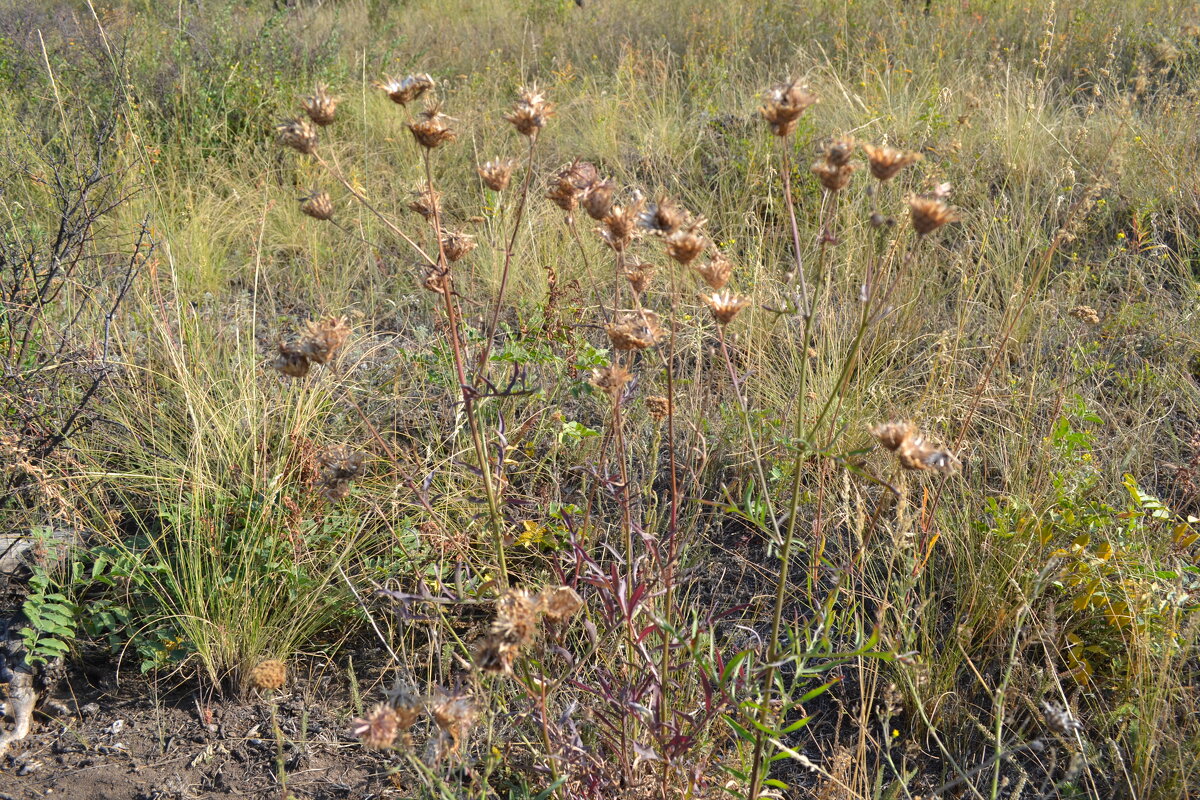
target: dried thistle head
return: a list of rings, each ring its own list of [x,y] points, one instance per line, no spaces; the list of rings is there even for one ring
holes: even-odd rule
[[[731,321],[745,308],[752,302],[747,298],[726,291],[724,292],[715,292],[710,295],[701,295],[701,299],[709,308],[713,316],[720,325],[725,326]]]
[[[856,168],[854,164],[848,163],[838,166],[826,159],[822,159],[815,162],[810,168],[811,173],[816,176],[824,188],[830,192],[837,192],[845,188],[848,184],[853,173]]]
[[[303,98],[301,104],[302,108],[312,122],[321,127],[329,125],[334,121],[336,109],[341,99],[328,93],[327,88],[324,84],[317,84],[312,95]]]
[[[464,695],[453,696],[445,695],[431,702],[429,709],[431,718],[437,730],[437,736],[428,741],[424,758],[425,762],[430,765],[439,763],[448,756],[460,752],[476,719],[477,714],[472,698]]]
[[[279,342],[277,355],[270,365],[286,377],[299,378],[306,376],[310,370],[311,362],[300,349],[298,345]]]
[[[664,396],[654,395],[646,397],[646,407],[649,414],[654,420],[659,421],[669,416],[671,411],[669,399]]]
[[[714,252],[713,256],[705,263],[693,266],[693,268],[710,288],[717,290],[723,289],[728,283],[732,275],[733,265],[719,252]]]
[[[436,191],[431,192],[427,186],[412,192],[412,197],[407,207],[427,220],[432,220],[436,214],[440,213],[440,203],[441,193]]]
[[[572,212],[577,206],[581,195],[594,183],[598,180],[598,173],[594,165],[587,162],[575,161],[561,168],[550,180],[550,188],[546,197],[568,213]]]
[[[960,217],[956,211],[935,194],[923,196],[911,195],[908,200],[913,228],[919,236],[925,236],[949,223],[959,221]]]
[[[889,422],[877,426],[871,430],[872,435],[888,450],[895,452],[902,468],[917,471],[932,470],[949,475],[958,469],[960,462],[953,454],[928,442],[915,426],[909,422]]]
[[[450,273],[448,264],[446,265],[426,265],[426,273],[422,284],[425,289],[436,294],[444,294],[450,286]]]
[[[308,322],[304,333],[300,341],[300,351],[313,363],[324,364],[344,344],[350,333],[350,328],[346,318],[329,316],[317,322]]]
[[[440,104],[433,102],[427,104],[417,120],[408,124],[409,129],[420,146],[427,149],[434,149],[447,142],[454,141],[458,135],[449,127],[449,123],[452,119],[441,112]]]
[[[1070,737],[1083,730],[1083,725],[1079,719],[1072,714],[1069,708],[1061,707],[1049,702],[1043,702],[1041,707],[1048,725],[1055,733]]]
[[[472,236],[458,232],[450,231],[444,231],[441,243],[446,259],[451,262],[459,261],[469,253],[476,248],[477,244]]]
[[[254,689],[263,690],[276,690],[282,688],[286,681],[286,664],[282,661],[275,659],[269,659],[261,662],[252,669],[249,676],[251,685]]]
[[[317,220],[326,221],[332,219],[334,212],[332,201],[328,193],[323,191],[313,191],[312,193],[300,199],[302,213]]]
[[[554,114],[553,104],[549,103],[542,92],[535,86],[521,88],[518,93],[518,98],[511,111],[505,114],[504,118],[513,125],[520,134],[532,139],[536,138],[541,129],[545,127],[549,117]]]
[[[633,376],[625,367],[618,365],[612,365],[601,368],[593,369],[589,382],[592,386],[614,398],[619,397],[625,386]]]
[[[504,191],[509,185],[516,162],[513,158],[507,159],[496,159],[487,162],[477,169],[480,176],[486,186],[493,191]]]
[[[649,204],[639,216],[638,221],[641,226],[658,235],[667,236],[674,234],[689,222],[690,216],[687,211],[677,204],[669,197],[663,196],[657,203]]]
[[[365,455],[361,452],[355,451],[343,446],[335,446],[322,451],[316,459],[321,469],[317,484],[318,490],[321,495],[332,501],[344,499],[349,494],[351,482],[362,476],[365,470],[364,465]]]
[[[648,289],[652,281],[653,274],[656,268],[654,264],[636,259],[631,259],[625,266],[624,274],[634,292],[640,295]]]
[[[764,103],[758,110],[770,126],[774,135],[781,137],[789,136],[795,129],[798,120],[805,110],[819,100],[796,80],[786,84],[777,85],[767,92],[764,98]]]
[[[582,192],[582,204],[587,214],[593,219],[599,221],[604,219],[611,212],[616,184],[608,178],[591,183]]]
[[[902,150],[885,145],[879,146],[864,143],[862,147],[867,156],[870,171],[875,178],[882,182],[890,180],[905,167],[922,159],[922,154],[915,152]]]
[[[624,205],[616,204],[612,205],[607,216],[603,220],[603,226],[597,229],[602,239],[615,250],[623,251],[631,244],[637,233],[637,220],[642,209],[644,201],[636,195],[632,202]]]
[[[678,230],[666,237],[666,251],[669,256],[681,264],[686,265],[690,263],[707,248],[708,242],[702,233],[702,228],[706,221],[702,216],[686,229]]]
[[[538,606],[545,617],[556,622],[564,622],[575,614],[583,606],[583,600],[574,590],[567,586],[559,586],[543,589],[538,598]]]
[[[403,106],[419,98],[435,85],[430,75],[424,73],[407,76],[401,80],[389,76],[384,81],[375,83],[376,87],[384,91],[393,102]]]
[[[1095,308],[1085,305],[1080,305],[1073,308],[1069,311],[1069,315],[1086,323],[1092,325],[1099,325],[1101,320],[1099,313]]]
[[[277,139],[283,145],[294,149],[303,154],[315,154],[318,138],[317,129],[313,122],[306,118],[284,121],[276,126]]]
[[[846,136],[833,139],[826,145],[824,152],[824,158],[831,165],[835,167],[843,167],[849,164],[854,151],[856,142],[853,137]]]
[[[476,666],[484,672],[508,673],[521,649],[533,640],[537,633],[537,625],[540,613],[535,600],[523,589],[510,589],[497,601],[496,615],[487,634],[476,646],[475,655]]]
[[[399,716],[393,707],[382,703],[377,705],[364,718],[355,718],[351,725],[351,733],[356,738],[366,747],[374,749],[384,749],[392,746],[401,728]]]
[[[618,350],[642,350],[654,345],[661,334],[657,315],[649,311],[625,314],[606,326],[606,332],[614,348]]]

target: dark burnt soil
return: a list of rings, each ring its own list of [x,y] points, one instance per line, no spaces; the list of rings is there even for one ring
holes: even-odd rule
[[[389,756],[363,749],[348,735],[352,704],[346,669],[325,662],[289,676],[288,686],[280,691],[244,698],[204,698],[197,691],[179,690],[164,694],[164,682],[121,674],[119,682],[114,672],[71,670],[51,700],[42,698],[31,734],[0,762],[0,800],[23,800],[48,797],[69,800],[170,800],[217,797],[323,800],[398,797],[404,794],[389,777]],[[360,690],[368,697],[379,693],[364,683]]]

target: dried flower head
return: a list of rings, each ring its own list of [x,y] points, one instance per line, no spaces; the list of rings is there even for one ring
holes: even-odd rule
[[[710,295],[701,295],[701,299],[709,307],[712,314],[718,323],[723,326],[727,324],[752,302],[748,299],[727,291],[723,292],[715,292]]]
[[[936,196],[921,196],[911,195],[908,200],[910,209],[912,225],[919,236],[924,236],[934,231],[948,223],[959,221],[960,218],[956,211]]]
[[[854,164],[846,163],[839,166],[826,159],[822,159],[815,162],[810,169],[811,173],[816,176],[824,188],[830,192],[837,192],[845,188],[856,168]]]
[[[602,220],[611,212],[616,184],[608,178],[591,183],[582,193],[582,204],[586,212],[593,220]]]
[[[328,126],[334,121],[336,109],[341,99],[328,93],[327,88],[324,84],[318,84],[312,95],[302,99],[302,108],[312,122],[319,126]]]
[[[587,162],[576,161],[561,168],[550,180],[550,188],[546,196],[564,211],[571,212],[576,208],[580,197],[586,189],[598,180],[598,173],[594,165]]]
[[[282,144],[304,154],[311,154],[315,152],[318,141],[317,127],[308,119],[303,117],[302,119],[288,120],[276,126],[277,140]]]
[[[450,273],[448,264],[444,265],[426,265],[426,274],[422,285],[426,289],[437,294],[442,294],[446,291],[450,284]]]
[[[428,741],[424,759],[427,764],[432,765],[440,762],[448,756],[459,753],[476,719],[476,712],[472,698],[464,695],[452,696],[446,695],[432,702],[430,706],[430,716],[437,730],[437,736]]]
[[[642,209],[644,202],[640,196],[636,196],[628,205],[613,204],[607,216],[603,220],[603,226],[597,229],[602,239],[615,250],[623,251],[631,244],[637,233],[637,221]]]
[[[708,286],[715,290],[722,290],[728,283],[732,274],[733,265],[720,252],[716,252],[707,262],[693,267]]]
[[[664,419],[670,415],[670,404],[667,397],[656,395],[646,397],[646,405],[647,411],[652,418],[657,421]]]
[[[496,614],[488,633],[476,647],[476,665],[485,672],[510,672],[512,664],[522,648],[536,637],[539,611],[535,601],[524,589],[510,589],[497,601]]]
[[[444,231],[441,243],[446,259],[451,262],[459,261],[469,253],[476,248],[477,244],[472,236],[454,231]]]
[[[777,85],[767,92],[764,98],[764,103],[758,111],[768,123],[776,136],[786,137],[794,131],[798,120],[805,110],[817,101],[816,96],[811,94],[797,80],[790,83]]]
[[[867,155],[869,168],[873,176],[881,182],[890,180],[905,167],[922,159],[922,154],[915,152],[902,150],[885,145],[879,146],[864,143],[862,147]]]
[[[346,318],[329,316],[317,322],[308,322],[300,343],[301,352],[312,362],[320,364],[326,363],[335,351],[344,344],[350,333],[350,328]]]
[[[639,216],[638,221],[641,226],[658,235],[669,236],[675,233],[688,223],[690,216],[687,211],[675,203],[671,198],[664,196],[657,203],[649,204]]]
[[[626,263],[624,274],[634,292],[639,295],[646,291],[650,285],[656,268],[654,264],[632,259]]]
[[[306,376],[310,370],[311,363],[300,350],[297,344],[286,344],[281,341],[278,345],[278,352],[271,366],[286,377],[298,378]]]
[[[376,82],[375,86],[384,91],[393,102],[403,106],[417,99],[434,86],[434,82],[430,75],[422,73],[408,76],[401,80],[389,77],[382,82]]]
[[[549,117],[554,113],[553,106],[535,86],[519,89],[518,98],[511,111],[506,114],[504,118],[513,125],[521,135],[531,138],[536,138],[541,129],[545,127]]]
[[[824,158],[831,165],[835,167],[842,167],[848,165],[853,154],[856,143],[853,137],[846,136],[833,139],[826,146],[824,152]]]
[[[574,590],[567,586],[558,586],[556,587],[543,589],[538,598],[538,606],[542,614],[547,618],[557,622],[564,622],[575,614],[583,604],[583,600]]]
[[[689,264],[707,248],[708,242],[701,232],[706,220],[702,217],[686,229],[678,230],[666,237],[666,251],[671,258],[684,265]]]
[[[958,459],[947,450],[935,446],[928,442],[915,426],[909,422],[888,422],[875,427],[870,431],[880,444],[889,450],[895,452],[903,469],[922,471],[931,469],[944,474],[952,474],[960,465]]]
[[[366,717],[353,719],[350,732],[366,747],[374,749],[382,749],[392,746],[401,728],[399,716],[394,708],[390,705],[381,703],[375,706]]]
[[[334,208],[329,194],[323,191],[313,191],[312,193],[300,199],[302,213],[312,218],[323,221],[331,220],[334,213]]]
[[[614,348],[618,350],[641,350],[654,345],[661,334],[656,313],[648,311],[642,311],[638,313],[627,313],[606,326],[606,331]]]
[[[351,482],[363,475],[365,454],[342,446],[337,446],[326,449],[318,455],[317,462],[321,469],[317,484],[318,492],[331,501],[343,500],[349,494]]]
[[[489,161],[478,168],[478,172],[485,185],[490,189],[497,192],[504,191],[509,185],[513,171],[516,165],[516,160],[511,159],[498,159]]]
[[[1048,725],[1054,732],[1066,736],[1072,736],[1083,730],[1083,724],[1078,718],[1074,716],[1068,708],[1061,707],[1049,702],[1043,702],[1041,707]]]
[[[286,681],[286,664],[282,661],[274,659],[269,659],[261,662],[250,671],[250,684],[254,689],[263,690],[276,690],[282,688]]]
[[[1099,325],[1101,320],[1098,311],[1092,307],[1085,305],[1080,305],[1073,308],[1069,311],[1069,315],[1086,323],[1092,325]]]
[[[618,365],[612,365],[592,370],[589,382],[593,387],[606,393],[614,398],[618,397],[633,375],[625,367]]]
[[[434,102],[428,104],[424,110],[420,112],[418,120],[409,123],[408,126],[419,145],[427,149],[434,149],[445,143],[457,139],[457,134],[447,125],[453,119],[442,113],[439,103]]]
[[[412,191],[412,198],[407,207],[427,220],[432,220],[436,213],[440,213],[440,203],[441,193],[435,191],[431,193],[428,187]]]

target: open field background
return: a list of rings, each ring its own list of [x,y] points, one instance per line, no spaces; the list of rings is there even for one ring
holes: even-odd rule
[[[66,659],[65,708],[46,708],[1,768],[0,795],[88,797],[454,797],[1183,798],[1200,796],[1200,170],[1200,7],[1176,2],[880,2],[512,2],[0,2],[0,534],[37,538],[36,558],[3,591],[30,661]],[[568,215],[545,196],[577,158],[612,180],[623,209],[670,198],[697,220],[706,252],[684,266],[652,229],[615,251],[583,207]],[[846,188],[829,192],[809,173],[849,137],[922,155],[887,182],[873,177],[860,147]],[[342,99],[310,156],[280,145],[276,129],[320,83]],[[710,313],[696,269],[721,253],[734,268],[727,288],[750,302],[725,326]],[[781,138],[763,121],[764,91],[795,79],[818,99]],[[532,140],[504,120],[523,86],[543,89],[555,112]],[[907,420],[925,436],[919,469],[903,469],[879,425]],[[457,138],[426,151],[408,130],[435,96]],[[955,221],[918,236],[907,204],[913,195],[952,205]],[[425,72],[435,87],[404,108],[372,82]],[[488,189],[476,167],[497,157],[517,159],[508,188]],[[447,266],[436,230],[473,236],[474,249]],[[143,733],[131,756],[110,742],[118,715]],[[408,209],[430,180],[441,195],[436,220]],[[655,265],[650,286],[636,294],[622,271],[639,260]],[[297,199],[328,191],[333,220],[305,215]],[[652,346],[619,350],[621,320]],[[107,783],[72,782],[68,767]]]

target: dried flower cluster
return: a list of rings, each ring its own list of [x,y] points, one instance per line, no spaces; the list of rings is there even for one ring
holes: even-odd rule
[[[646,396],[646,405],[647,411],[651,418],[657,421],[664,419],[670,415],[670,403],[667,397],[656,395]]]
[[[854,150],[855,143],[852,138],[842,138],[834,140],[826,147],[823,158],[817,161],[811,166],[810,170],[826,190],[832,193],[840,191],[847,186],[856,167],[850,160]]]
[[[612,365],[593,370],[591,375],[590,384],[614,398],[619,397],[626,384],[630,381],[632,375],[625,367],[618,365]]]
[[[797,80],[787,84],[781,84],[774,87],[764,96],[764,103],[758,111],[768,123],[776,136],[787,137],[794,131],[798,121],[803,112],[817,101],[817,97],[809,92]]]
[[[364,717],[354,719],[351,724],[351,734],[365,746],[374,749],[385,749],[397,745],[412,746],[408,732],[416,723],[423,712],[427,712],[434,728],[433,734],[427,744],[423,758],[426,764],[432,766],[461,750],[477,717],[477,711],[473,700],[469,695],[452,694],[438,688],[429,696],[423,697],[415,693],[408,685],[399,680],[386,694],[386,702],[378,704]]]
[[[306,330],[297,342],[278,345],[278,353],[272,366],[287,377],[302,377],[308,374],[312,364],[325,364],[349,337],[350,329],[345,317],[330,317],[315,322],[310,321],[306,325]]]
[[[251,687],[258,690],[274,691],[282,688],[286,681],[286,664],[282,661],[274,659],[269,659],[261,662],[252,669],[249,676]]]
[[[576,209],[582,194],[599,178],[595,165],[577,160],[562,168],[552,177],[546,197],[563,210],[570,213]]]
[[[330,125],[335,119],[336,108],[340,102],[340,98],[328,94],[327,87],[323,84],[317,84],[313,94],[303,99],[301,105],[308,118],[315,124],[322,127]]]
[[[476,248],[477,244],[472,236],[458,232],[444,230],[441,242],[443,252],[447,260],[451,262],[459,261]]]
[[[327,449],[320,453],[317,460],[321,470],[317,483],[318,490],[321,495],[332,501],[344,499],[349,494],[351,482],[363,475],[365,454],[340,446]]]
[[[650,286],[656,268],[654,264],[636,259],[631,259],[626,263],[624,274],[635,294],[639,295],[645,292]]]
[[[1099,325],[1101,320],[1099,313],[1095,308],[1085,305],[1080,305],[1073,308],[1069,311],[1069,315],[1086,323],[1092,325]]]
[[[931,445],[911,422],[889,422],[873,427],[871,433],[883,447],[896,453],[902,468],[910,470],[933,470],[945,474],[952,474],[960,465],[959,460],[948,450]]]
[[[504,118],[513,125],[520,134],[533,140],[547,123],[548,119],[554,112],[552,104],[547,101],[543,93],[534,86],[520,88],[518,98],[511,111],[506,114]]]
[[[711,289],[718,291],[725,288],[732,276],[733,265],[721,253],[715,252],[708,262],[692,267]]]
[[[408,204],[408,208],[428,221],[433,219],[435,215],[440,213],[440,203],[441,193],[435,191],[431,192],[428,187],[412,191],[412,198]]]
[[[689,264],[707,248],[708,242],[702,233],[702,229],[706,222],[705,218],[701,217],[685,229],[678,229],[666,237],[666,250],[668,255],[679,263],[685,265]]]
[[[435,85],[429,74],[416,74],[408,76],[401,80],[390,77],[381,82],[376,82],[375,86],[384,91],[393,102],[403,106],[419,98]]]
[[[488,632],[476,645],[475,664],[481,671],[510,674],[513,663],[523,648],[533,641],[538,632],[538,625],[542,618],[561,623],[572,617],[582,605],[582,600],[574,590],[565,586],[544,589],[536,598],[523,589],[510,589],[497,602],[496,615]]]
[[[659,323],[658,315],[653,312],[644,311],[625,314],[605,327],[613,348],[619,350],[641,350],[653,346],[658,340],[662,332]]]

